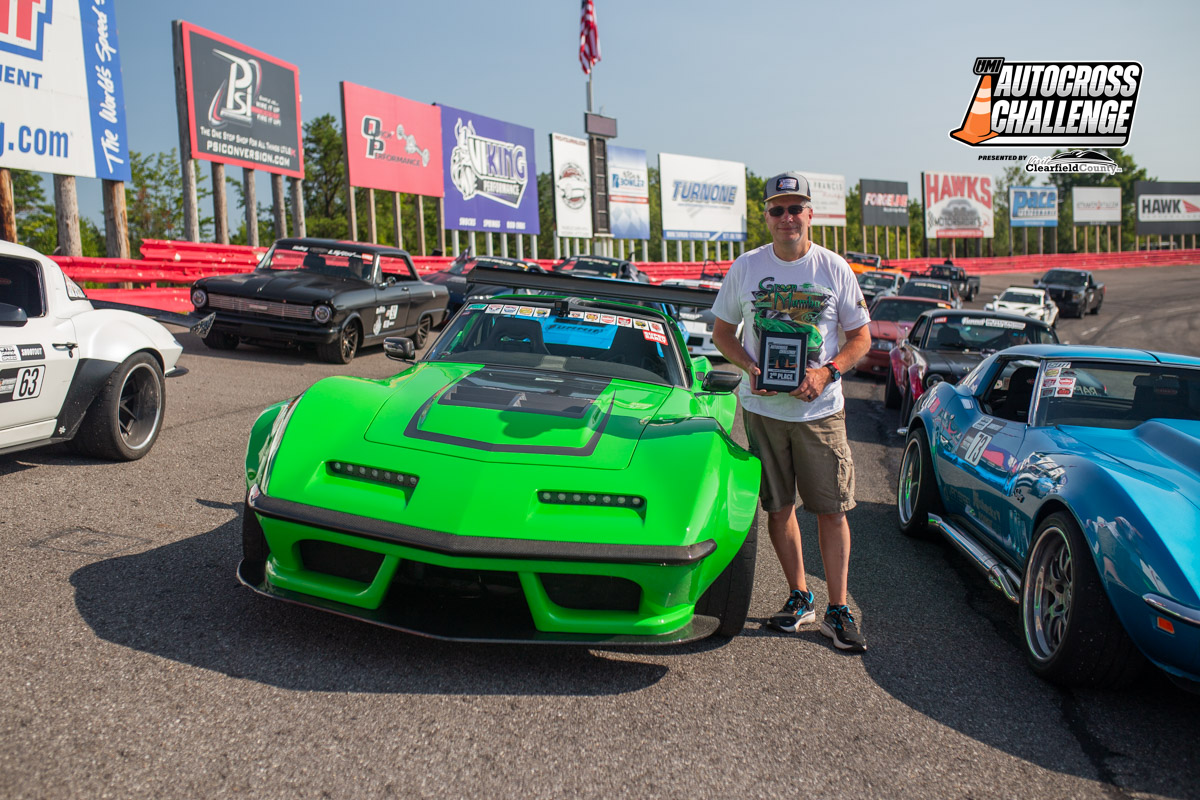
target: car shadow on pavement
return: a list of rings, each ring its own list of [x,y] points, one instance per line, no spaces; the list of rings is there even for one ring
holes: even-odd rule
[[[870,649],[861,659],[870,677],[890,695],[939,723],[987,745],[1047,769],[1073,774],[1135,791],[1175,797],[1195,796],[1200,782],[1200,759],[1195,758],[1195,743],[1200,740],[1200,698],[1176,687],[1159,671],[1149,666],[1137,684],[1120,692],[1061,688],[1037,678],[1026,665],[1016,605],[1003,598],[963,557],[939,539],[921,541],[905,538],[896,528],[894,508],[882,503],[861,503],[847,515],[855,535],[851,569],[851,602],[861,610]],[[821,564],[815,542],[805,549],[806,562]],[[866,576],[891,576],[885,580],[866,580]]]
[[[669,671],[667,666],[614,659],[582,647],[548,647],[523,645],[454,643],[419,637],[260,597],[239,583],[234,572],[240,556],[240,507],[237,519],[208,532],[136,554],[105,559],[76,570],[71,577],[78,612],[100,638],[122,646],[231,676],[296,691],[422,694],[599,696],[636,691],[658,683]]]

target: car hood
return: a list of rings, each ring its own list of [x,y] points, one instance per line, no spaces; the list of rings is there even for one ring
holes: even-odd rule
[[[336,277],[298,270],[285,272],[255,271],[241,274],[209,278],[202,285],[209,294],[228,295],[269,300],[286,300],[290,302],[313,302],[330,298],[341,292],[369,285],[360,280]]]
[[[592,468],[621,469],[627,467],[646,425],[669,393],[669,388],[607,378],[518,369],[430,363],[413,375],[404,391],[394,392],[380,407],[362,435],[369,442],[486,461],[546,465],[585,465]]]
[[[871,337],[885,340],[896,341],[904,337],[912,327],[912,323],[905,322],[885,321],[871,321],[869,324],[869,330]]]
[[[1064,426],[1063,430],[1082,443],[1162,483],[1168,484],[1200,511],[1200,421],[1160,419],[1148,421],[1130,430],[1069,426]]]
[[[1025,315],[1032,311],[1038,311],[1041,307],[1034,304],[1007,302],[1008,301],[995,301],[987,305],[996,311],[1005,311]]]
[[[921,352],[927,364],[927,373],[935,373],[952,376],[955,381],[963,377],[984,359],[984,355],[977,352],[968,353],[951,351],[927,351]]]

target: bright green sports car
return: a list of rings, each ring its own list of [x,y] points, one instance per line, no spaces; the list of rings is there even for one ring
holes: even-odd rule
[[[449,639],[626,644],[678,643],[711,635],[734,636],[744,627],[753,579],[760,463],[731,437],[738,374],[713,370],[706,358],[689,358],[684,340],[661,304],[711,306],[715,292],[558,275],[542,275],[476,269],[470,280],[546,292],[538,295],[504,295],[464,306],[421,361],[385,381],[338,376],[319,381],[299,396],[265,410],[252,429],[246,459],[247,496],[239,579],[260,594],[423,635]],[[412,341],[392,338],[385,347],[390,357],[412,361]]]

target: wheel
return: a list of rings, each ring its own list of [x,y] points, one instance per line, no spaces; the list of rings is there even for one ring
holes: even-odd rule
[[[928,517],[930,513],[941,513],[943,509],[927,441],[923,431],[919,429],[909,433],[902,459],[897,486],[897,508],[900,530],[907,536],[915,538],[929,538]]]
[[[1094,308],[1089,312],[1094,315],[1098,314],[1102,305],[1103,299],[1102,296],[1097,302]]]
[[[356,322],[348,322],[341,330],[334,342],[327,344],[319,344],[317,348],[318,356],[321,360],[329,363],[348,364],[353,360],[359,346],[360,334]]]
[[[162,370],[155,358],[146,352],[132,354],[115,370],[88,409],[78,431],[71,443],[76,452],[112,460],[129,461],[140,459],[151,449],[161,428],[166,403],[165,382]]]
[[[757,546],[758,513],[753,518],[745,541],[733,559],[701,597],[694,608],[697,614],[717,617],[721,622],[714,635],[725,637],[734,637],[742,631],[748,613],[753,586]]]
[[[1070,514],[1058,511],[1042,521],[1035,532],[1022,583],[1020,611],[1026,653],[1034,673],[1051,682],[1105,688],[1114,688],[1126,685],[1136,678],[1145,661],[1123,629],[1105,593],[1083,534]]]
[[[416,330],[411,337],[415,347],[419,349],[425,345],[432,327],[432,319],[428,316],[422,316],[419,321]]]
[[[210,330],[208,334],[203,337],[202,341],[208,348],[216,350],[234,350],[238,345],[240,341],[238,335]]]
[[[892,409],[900,408],[901,400],[900,391],[895,382],[893,372],[889,363],[885,386],[885,395],[884,400],[885,408]]]

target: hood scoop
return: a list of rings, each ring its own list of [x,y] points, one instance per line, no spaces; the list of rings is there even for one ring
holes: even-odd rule
[[[463,378],[443,393],[438,400],[438,405],[468,407],[551,415],[579,419],[585,415],[594,402],[610,383],[608,379],[563,375],[540,375],[536,373],[484,368]]]

